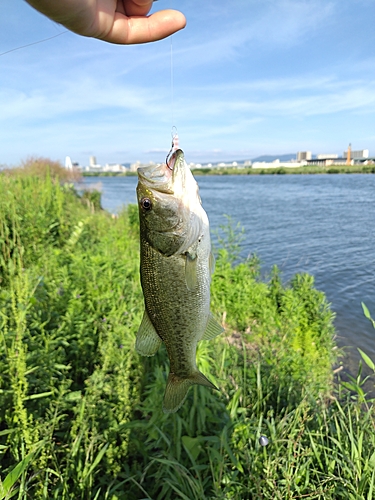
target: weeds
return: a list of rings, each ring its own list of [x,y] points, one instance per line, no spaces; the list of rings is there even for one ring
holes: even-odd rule
[[[227,332],[220,338],[198,344],[197,360],[201,371],[211,374],[221,392],[194,386],[179,413],[165,416],[161,410],[168,363],[164,347],[152,358],[139,358],[134,349],[134,340],[144,306],[138,276],[137,212],[132,205],[115,220],[100,209],[99,195],[81,200],[70,185],[65,185],[43,165],[43,175],[34,171],[0,177],[0,498],[106,500],[239,499],[370,499],[374,497],[375,465],[375,421],[372,400],[364,393],[362,373],[346,382],[333,382],[332,364],[336,361],[332,313],[323,294],[315,290],[312,276],[298,275],[285,286],[276,267],[268,283],[260,281],[259,260],[255,257],[238,263],[239,227],[228,224],[220,243],[212,289],[212,312],[223,319]],[[363,362],[374,372],[374,362],[361,351]],[[260,446],[259,436],[268,436],[268,447]]]

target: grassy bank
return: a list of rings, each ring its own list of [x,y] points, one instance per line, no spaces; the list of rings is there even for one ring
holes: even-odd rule
[[[198,344],[198,367],[220,387],[220,393],[195,386],[178,414],[163,415],[161,408],[168,364],[164,347],[152,358],[139,358],[134,349],[134,340],[144,309],[138,274],[138,219],[136,207],[131,206],[116,219],[100,209],[99,196],[88,192],[79,199],[72,185],[61,180],[59,171],[40,164],[37,171],[0,175],[0,446],[0,498],[137,500],[194,499],[290,499],[294,498],[347,499],[373,498],[375,477],[375,417],[372,405],[363,394],[361,377],[346,384],[334,379],[333,366],[337,361],[331,312],[324,295],[315,289],[312,276],[298,275],[285,287],[276,268],[267,283],[260,280],[259,263],[255,257],[236,265],[237,233],[230,225],[223,229],[212,288],[212,311],[226,326],[226,333],[213,341]],[[270,444],[262,448],[258,438],[266,435]]]
[[[318,166],[310,165],[312,166],[306,166],[291,168],[281,166],[274,168],[239,168],[229,168],[211,169],[207,168],[195,169],[193,170],[194,174],[201,175],[273,175],[296,174],[344,174],[359,173],[364,174],[375,173],[375,165],[350,165]]]

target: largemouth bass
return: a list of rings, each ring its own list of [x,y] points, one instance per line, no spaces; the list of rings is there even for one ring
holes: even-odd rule
[[[163,410],[167,413],[176,412],[183,404],[190,386],[196,384],[218,389],[196,367],[196,348],[199,341],[213,338],[224,330],[210,314],[210,285],[214,264],[211,248],[208,217],[201,204],[198,186],[185,160],[183,150],[174,151],[168,164],[138,168],[138,179],[137,192],[140,220],[140,252],[141,256],[140,271],[145,307],[143,318],[136,339],[136,349],[139,354],[146,356],[153,356],[164,341],[170,362],[170,370],[163,402]]]

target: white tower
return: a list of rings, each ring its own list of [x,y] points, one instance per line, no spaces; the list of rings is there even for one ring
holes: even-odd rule
[[[71,159],[69,156],[66,156],[65,163],[65,168],[68,170],[73,170],[73,167]]]

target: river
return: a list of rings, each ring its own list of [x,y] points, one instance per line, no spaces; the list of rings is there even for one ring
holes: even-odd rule
[[[263,273],[266,277],[274,264],[278,264],[285,282],[297,272],[306,272],[314,275],[316,287],[324,291],[336,314],[335,324],[338,344],[346,347],[347,357],[345,361],[346,368],[353,374],[357,372],[358,358],[357,347],[362,348],[375,362],[375,331],[363,314],[361,301],[365,302],[375,318],[375,295],[374,291],[375,267],[375,174],[337,174],[331,175],[247,175],[197,176],[203,205],[208,214],[213,232],[227,222],[224,214],[229,215],[235,223],[239,222],[245,229],[245,238],[241,245],[243,257],[256,253],[261,260]],[[84,177],[84,185],[101,187],[103,207],[114,214],[123,205],[136,202],[135,191],[137,177]]]

